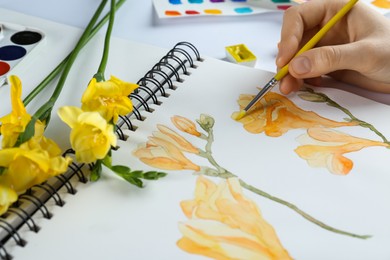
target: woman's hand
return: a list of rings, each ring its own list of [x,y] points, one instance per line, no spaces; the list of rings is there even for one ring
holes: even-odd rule
[[[346,0],[310,0],[309,2],[296,6],[291,7],[285,11],[281,34],[281,40],[278,46],[279,52],[276,61],[277,68],[281,68],[291,60],[289,67],[289,73],[280,81],[280,91],[285,94],[299,90],[304,81],[314,85],[320,85],[322,75],[328,75],[341,81],[378,92],[390,93],[390,20],[364,4],[359,2],[339,21],[331,28],[315,48],[307,51],[295,58],[292,58],[306,42],[328,22],[347,2]]]

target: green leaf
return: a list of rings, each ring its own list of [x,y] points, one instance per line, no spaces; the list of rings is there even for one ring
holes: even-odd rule
[[[143,182],[140,179],[136,178],[133,177],[128,174],[124,174],[124,175],[119,174],[119,176],[120,176],[125,180],[130,183],[140,188],[144,187],[143,186]]]
[[[129,167],[121,165],[114,165],[116,166],[112,166],[111,169],[112,170],[119,176],[128,182],[138,187],[143,187],[143,183],[141,180],[134,176]]]
[[[151,171],[149,171],[144,173],[143,178],[149,180],[158,180],[158,179],[166,176],[167,174],[163,172]]]
[[[130,174],[132,177],[137,178],[143,178],[144,174],[143,175],[143,171],[137,170],[135,171],[131,171]]]
[[[103,159],[102,161],[103,165],[104,165],[109,168],[111,168],[112,164],[112,159],[110,155],[110,151]]]
[[[39,118],[41,122],[44,122],[46,126],[48,126],[50,122],[52,110],[52,109],[53,108],[49,109]]]
[[[116,166],[111,166],[110,169],[116,173],[118,173],[120,175],[128,174],[132,171],[131,170],[129,167],[121,165],[114,165]]]
[[[25,131],[19,135],[18,139],[15,145],[15,147],[17,147],[21,145],[23,143],[27,141],[32,137],[34,136],[35,132],[35,126],[36,118],[33,117],[27,125]]]
[[[141,180],[137,178],[132,178],[130,177],[126,179],[127,181],[136,186],[140,188],[144,187],[143,186],[143,184],[142,180]]]
[[[138,170],[132,171],[129,167],[121,165],[116,165],[109,168],[119,176],[128,182],[138,187],[143,187],[143,183],[141,179],[152,180],[158,180],[158,179],[166,176],[168,174],[161,172],[153,171],[143,172],[142,170]]]
[[[91,171],[90,178],[91,181],[96,181],[100,179],[102,170],[102,164],[100,160],[98,160],[94,165]]]

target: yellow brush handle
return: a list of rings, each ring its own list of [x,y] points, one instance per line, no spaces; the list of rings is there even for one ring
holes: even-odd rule
[[[294,57],[295,57],[312,48],[317,44],[324,35],[328,32],[330,28],[346,14],[358,1],[359,0],[351,0],[327,22],[324,27],[323,27],[304,45],[297,53]],[[278,71],[274,78],[279,81],[280,80],[288,73],[288,65],[290,64],[287,64]]]

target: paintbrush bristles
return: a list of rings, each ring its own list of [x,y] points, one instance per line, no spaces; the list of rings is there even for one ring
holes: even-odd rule
[[[231,118],[237,121],[244,117],[246,115],[246,111],[244,110],[242,110],[238,112],[234,112],[231,117],[233,117]]]

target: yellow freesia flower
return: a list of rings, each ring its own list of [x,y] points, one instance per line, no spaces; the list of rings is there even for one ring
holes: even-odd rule
[[[1,125],[0,126],[0,132],[3,137],[2,142],[2,148],[9,148],[14,146],[20,133],[24,132],[27,125],[31,121],[31,116],[27,112],[21,98],[22,94],[22,85],[20,80],[17,76],[11,75],[9,79],[10,83],[11,92],[11,96],[12,112],[4,117],[0,118]]]
[[[231,178],[223,181],[217,185],[211,181],[204,177],[200,176],[197,180],[194,200],[182,201],[181,206],[184,213],[189,220],[179,224],[179,228],[183,236],[177,243],[180,248],[189,253],[201,255],[215,259],[241,259],[245,260],[272,259],[277,260],[292,259],[281,244],[272,226],[264,220],[256,204],[243,195],[241,187],[237,178]]]
[[[200,151],[181,135],[168,127],[163,125],[157,125],[158,131],[154,132],[152,136],[148,138],[149,140],[146,144],[142,145],[132,153],[144,163],[156,168],[168,170],[181,170],[186,169],[199,171],[200,167],[192,162],[185,156],[183,152],[198,154]]]
[[[71,128],[70,141],[72,147],[75,151],[76,158],[78,162],[87,163],[92,163],[99,159],[103,159],[107,154],[112,146],[116,146],[117,138],[115,134],[113,125],[107,123],[107,121],[97,112],[85,112],[78,107],[67,106],[59,108],[58,113],[59,117]]]
[[[349,173],[353,166],[353,161],[345,157],[344,154],[357,151],[372,146],[381,146],[385,147],[389,145],[381,142],[356,137],[330,129],[318,128],[312,128],[307,130],[307,134],[301,136],[297,139],[302,145],[295,149],[295,151],[301,158],[306,160],[311,167],[322,167],[326,168],[331,172],[335,174],[345,175]]]
[[[0,166],[6,168],[4,172],[0,177],[0,184],[12,189],[19,194],[23,192],[34,185],[39,184],[51,177],[65,172],[72,158],[67,157],[65,158],[61,156],[61,150],[55,142],[43,136],[35,136],[18,147],[12,148],[8,148],[0,150]]]
[[[110,76],[112,77],[107,81],[98,82],[94,77],[89,84],[81,99],[82,105],[82,109],[85,111],[94,111],[99,112],[109,123],[111,120],[115,123],[117,122],[119,115],[128,115],[133,109],[133,104],[128,96],[139,86],[135,84],[122,81],[114,76]]]
[[[184,117],[176,115],[175,117],[174,115],[171,119],[173,123],[176,127],[179,130],[187,133],[198,137],[201,136],[201,133],[197,131],[196,126],[194,122]]]
[[[256,134],[264,132],[268,136],[277,137],[282,135],[292,129],[319,127],[321,126],[330,128],[346,126],[354,126],[358,124],[357,122],[338,122],[322,117],[314,112],[310,111],[306,111],[298,107],[286,97],[277,93],[269,92],[255,105],[247,115],[238,121],[242,123],[248,132]],[[241,110],[247,106],[247,105],[254,97],[253,95],[249,95],[241,94],[238,101]]]
[[[9,187],[2,185],[0,185],[0,216],[5,212],[6,212],[9,206],[17,200],[17,194],[14,190],[9,188]]]

